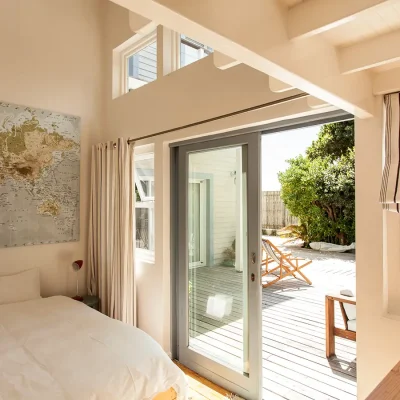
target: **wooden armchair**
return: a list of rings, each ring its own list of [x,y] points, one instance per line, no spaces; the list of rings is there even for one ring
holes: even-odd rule
[[[340,295],[326,295],[325,300],[326,328],[326,357],[328,358],[335,355],[335,336],[341,337],[349,340],[356,341],[356,298],[338,294]],[[334,304],[335,300],[339,302],[340,307],[345,327],[345,329],[335,327],[335,317]]]

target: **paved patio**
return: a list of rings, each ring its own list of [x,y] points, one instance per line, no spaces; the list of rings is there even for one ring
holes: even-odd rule
[[[336,357],[328,361],[325,356],[325,318],[324,297],[326,293],[338,291],[342,288],[355,288],[355,254],[335,254],[295,248],[289,248],[294,254],[314,260],[304,271],[313,282],[312,287],[294,278],[288,278],[263,290],[262,314],[263,324],[263,398],[269,400],[301,400],[305,399],[324,400],[332,399],[345,400],[356,400],[356,343],[340,338],[336,339]],[[243,371],[243,344],[242,285],[243,275],[228,267],[201,267],[191,271],[192,275],[190,345],[199,351],[211,354],[214,359],[235,369]],[[207,314],[207,304],[209,297],[221,293],[234,299],[231,313],[223,318],[214,318]],[[336,310],[337,326],[343,326],[339,306]],[[275,242],[280,239],[274,238]]]

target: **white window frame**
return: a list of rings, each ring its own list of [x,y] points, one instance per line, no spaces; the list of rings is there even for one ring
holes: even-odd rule
[[[149,211],[149,221],[148,225],[149,229],[149,248],[151,249],[136,248],[136,256],[141,260],[149,262],[154,262],[155,257],[154,238],[154,202],[136,202],[135,209],[139,209],[139,208],[143,209],[147,208]],[[153,231],[151,234],[151,230]],[[135,245],[136,247],[136,242]]]
[[[140,182],[140,177],[136,172],[136,166],[135,169],[135,182],[137,187],[142,201],[140,202],[154,202],[155,198],[155,196],[149,196],[145,194],[142,186]],[[135,162],[140,161],[152,159],[154,160],[154,153],[144,153],[142,154],[135,154]],[[154,181],[154,176],[145,176],[146,179],[141,179],[150,182]]]
[[[141,184],[141,176],[137,172],[136,165],[134,171],[135,183],[138,190],[141,201],[135,201],[135,209],[140,208],[145,208],[149,209],[149,250],[146,249],[136,248],[136,256],[140,260],[147,262],[154,262],[155,256],[155,223],[154,216],[155,212],[154,210],[155,198],[154,194],[149,196],[146,195]],[[150,152],[152,153],[135,154],[135,162],[138,161],[152,159],[154,160],[154,152]],[[145,176],[146,180],[150,182],[154,182],[154,175],[152,176]],[[136,247],[136,241],[135,244]]]
[[[199,187],[200,191],[199,193],[200,197],[199,201],[200,203],[200,260],[195,262],[189,263],[189,269],[193,269],[195,268],[207,266],[206,257],[207,256],[206,251],[207,232],[206,228],[207,196],[207,186],[206,179],[189,178],[189,183],[197,183],[201,186]]]
[[[196,40],[186,36],[186,35],[179,34],[178,49],[179,58],[178,65],[178,69],[180,69],[185,67],[188,65],[181,65],[181,45],[182,43],[190,47],[191,47],[199,52],[204,54],[205,52],[208,56],[213,53],[213,49],[211,47],[204,44],[196,41]],[[201,59],[206,57],[203,57],[196,61],[196,62],[201,60]],[[192,43],[195,42],[197,43]]]
[[[179,33],[161,26],[157,26],[154,22],[152,22],[125,42],[118,46],[113,51],[112,86],[112,98],[115,99],[130,92],[128,85],[129,79],[128,62],[128,58],[140,51],[155,41],[157,44],[157,60],[156,79],[185,67],[181,65],[181,61],[180,56],[182,39],[185,44],[185,38]],[[198,48],[197,50],[211,54],[211,47],[198,42],[189,37],[186,44]],[[199,46],[191,42],[190,40],[199,43]],[[143,81],[144,87],[148,82]]]
[[[128,67],[128,58],[142,50],[154,42],[157,42],[157,29],[152,31],[152,32],[145,36],[137,35],[139,36],[136,40],[123,50],[120,53],[120,63],[122,71],[121,76],[120,89],[122,94],[125,94],[129,92],[128,81],[129,74]],[[158,67],[157,69],[157,79],[158,77]]]

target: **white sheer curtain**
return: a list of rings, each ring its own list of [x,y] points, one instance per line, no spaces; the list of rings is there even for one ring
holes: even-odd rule
[[[102,312],[111,317],[136,326],[134,264],[135,233],[134,229],[135,213],[134,154],[133,145],[128,145],[126,139],[119,138],[116,144],[109,142],[96,145],[92,147],[91,184],[91,196],[89,228],[88,263],[88,292],[92,295],[97,295],[100,299],[100,307]]]

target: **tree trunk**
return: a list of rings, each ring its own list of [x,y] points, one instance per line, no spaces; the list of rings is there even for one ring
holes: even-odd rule
[[[339,244],[342,245],[347,245],[347,238],[345,234],[346,233],[340,232],[336,234],[336,236],[339,240]]]

